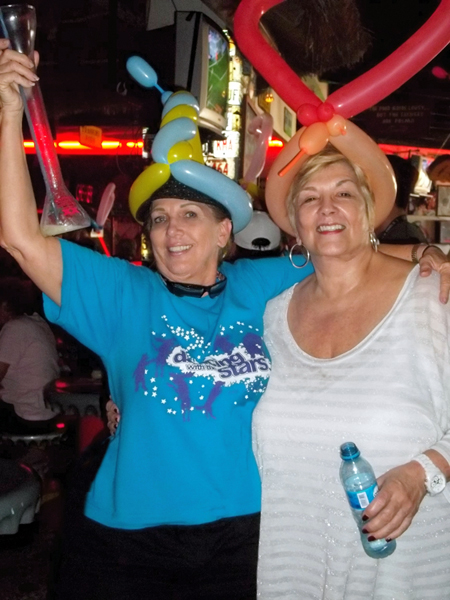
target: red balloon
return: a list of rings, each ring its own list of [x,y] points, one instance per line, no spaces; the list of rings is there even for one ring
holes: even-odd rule
[[[335,113],[334,107],[332,105],[327,102],[325,102],[325,103],[319,106],[317,110],[319,120],[323,122],[327,122],[328,121],[332,118]]]
[[[441,0],[440,4],[428,21],[408,40],[392,54],[375,67],[330,95],[327,101],[334,107],[336,113],[348,119],[377,103],[402,85],[438,54],[450,42],[450,0]],[[234,32],[239,48],[257,70],[284,101],[297,113],[300,107],[306,103],[319,108],[323,103],[301,80],[261,35],[258,22],[264,13],[284,0],[241,0],[235,14],[234,23]]]
[[[259,29],[259,20],[266,11],[285,0],[242,0],[236,11],[234,19],[234,34],[241,52],[248,58],[254,67],[266,80],[269,84],[296,113],[302,104],[308,103],[318,107],[322,102],[301,80],[282,58],[266,41],[262,36]]]
[[[328,99],[333,104],[337,113],[349,118],[376,104],[401,86],[433,59],[450,41],[450,0],[441,0],[440,4],[428,20],[417,32],[395,51],[379,64],[353,81],[331,94]]]
[[[299,121],[302,125],[308,126],[318,121],[319,120],[318,111],[317,107],[311,104],[306,103],[306,104],[301,105],[297,112],[297,117]]]

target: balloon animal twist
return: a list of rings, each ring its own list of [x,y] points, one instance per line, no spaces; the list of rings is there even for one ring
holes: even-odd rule
[[[163,109],[160,129],[154,139],[151,153],[154,162],[141,173],[131,187],[129,197],[130,209],[135,219],[142,223],[144,216],[144,210],[153,194],[167,182],[171,176],[180,183],[209,197],[226,208],[231,213],[234,233],[243,229],[251,219],[252,208],[248,195],[238,184],[221,173],[204,164],[198,125],[200,107],[195,97],[187,91],[165,92],[158,86],[156,74],[150,65],[140,57],[134,56],[127,61],[127,68],[131,75],[144,87],[156,87],[162,94]]]

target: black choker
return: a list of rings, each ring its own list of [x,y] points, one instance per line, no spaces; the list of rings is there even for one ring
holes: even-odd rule
[[[171,281],[161,274],[160,275],[167,288],[170,292],[178,297],[189,296],[198,298],[202,297],[207,293],[212,298],[214,298],[220,294],[225,288],[227,281],[226,277],[222,274],[218,272],[218,280],[213,284],[209,286],[205,286],[194,284],[190,284]]]

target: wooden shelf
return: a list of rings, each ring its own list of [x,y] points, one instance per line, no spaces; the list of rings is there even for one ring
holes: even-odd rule
[[[407,218],[409,222],[424,221],[450,221],[450,216],[438,216],[432,215],[434,216],[428,215],[427,216],[421,215],[417,215],[411,214],[413,215],[408,215]]]

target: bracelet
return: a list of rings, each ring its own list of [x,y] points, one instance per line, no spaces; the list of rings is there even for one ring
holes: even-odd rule
[[[420,260],[428,249],[433,248],[440,250],[441,249],[437,246],[432,244],[428,244],[418,243],[420,244],[416,244],[412,247],[411,254],[411,260],[414,264],[418,264]],[[419,248],[419,247],[426,245],[422,253],[420,259],[417,257],[417,252]]]
[[[411,260],[413,264],[418,264],[419,262],[417,255],[418,248],[424,244],[418,243],[420,244],[416,244],[412,247],[411,254]],[[424,251],[425,251],[428,246],[427,245]]]
[[[426,246],[422,253],[421,258],[422,258],[427,250],[431,248],[436,248],[434,249],[440,250],[440,248],[439,247],[435,245],[430,244]]]

